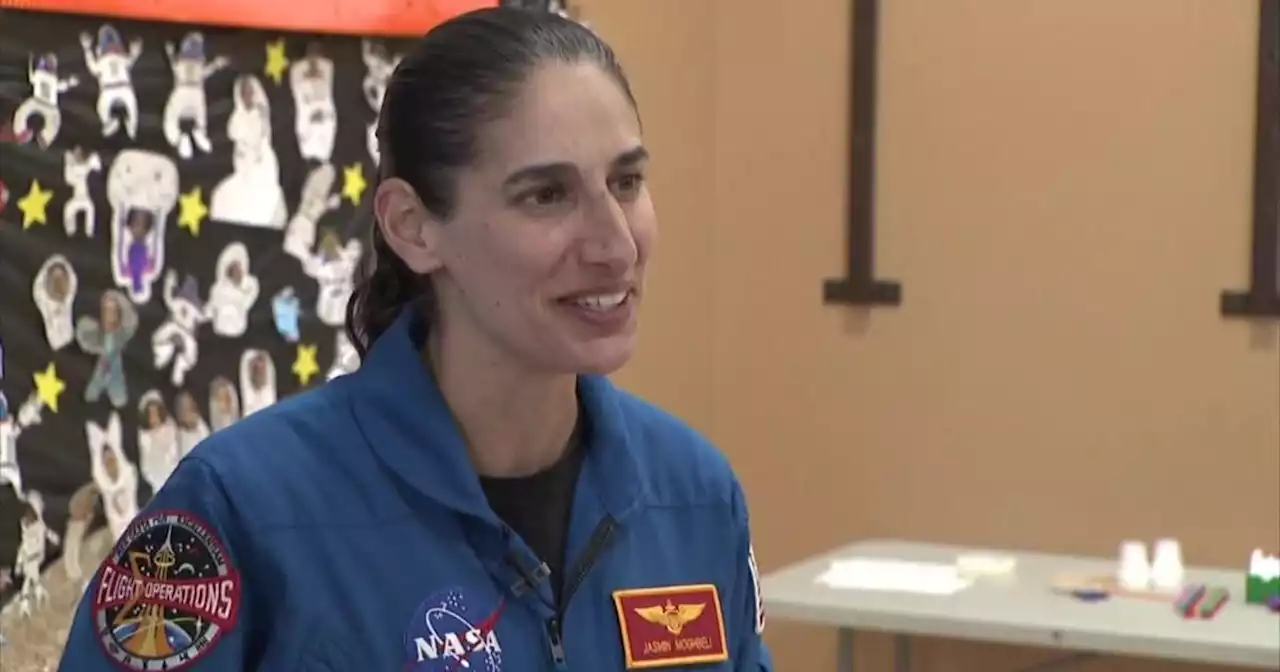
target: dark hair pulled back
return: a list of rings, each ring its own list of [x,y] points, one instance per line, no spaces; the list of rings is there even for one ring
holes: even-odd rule
[[[611,48],[590,29],[557,13],[506,6],[468,12],[433,28],[405,55],[389,80],[379,116],[377,133],[380,156],[379,179],[400,178],[413,187],[424,206],[434,215],[446,221],[454,213],[457,171],[475,161],[479,134],[484,125],[509,113],[510,105],[522,84],[537,67],[548,62],[593,62],[613,78],[635,105],[630,86]],[[391,250],[378,226],[373,225],[371,251],[362,264],[356,286],[347,307],[347,331],[352,344],[362,358],[408,304],[415,304],[425,320],[434,317],[435,295],[429,278],[417,275]]]

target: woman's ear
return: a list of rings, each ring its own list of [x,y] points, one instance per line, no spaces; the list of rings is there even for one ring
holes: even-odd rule
[[[390,178],[382,181],[377,188],[374,199],[374,213],[384,238],[391,249],[413,272],[422,275],[430,274],[441,266],[438,229],[441,224],[434,215],[427,210],[412,187],[402,179]]]

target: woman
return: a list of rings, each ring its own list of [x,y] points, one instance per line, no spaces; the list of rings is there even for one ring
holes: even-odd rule
[[[382,175],[375,197],[373,260],[350,304],[350,339],[364,359],[359,369],[309,393],[292,397],[210,437],[186,459],[101,568],[76,616],[62,670],[158,669],[158,662],[193,660],[195,670],[617,671],[636,666],[753,672],[772,669],[759,635],[763,627],[743,495],[724,457],[675,418],[611,386],[603,376],[623,366],[633,352],[643,276],[656,237],[639,122],[626,81],[610,50],[586,28],[553,14],[503,8],[472,12],[433,29],[401,63],[389,84],[380,124]]]

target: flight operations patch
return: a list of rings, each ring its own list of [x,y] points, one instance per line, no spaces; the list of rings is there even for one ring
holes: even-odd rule
[[[195,516],[179,510],[156,511],[132,523],[100,568],[92,602],[92,614],[97,634],[106,653],[126,670],[171,672],[183,668],[211,652],[219,640],[235,626],[241,599],[241,582],[224,545],[208,525]]]

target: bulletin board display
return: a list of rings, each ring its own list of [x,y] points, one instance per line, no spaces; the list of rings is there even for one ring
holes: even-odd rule
[[[347,370],[354,357],[342,330],[355,267],[364,255],[377,157],[373,127],[389,75],[410,43],[397,39],[306,33],[15,9],[0,10],[5,37],[0,44],[0,343],[0,599],[37,595],[39,568],[61,552],[72,562],[84,531],[103,521],[116,536],[191,448],[211,432]],[[182,3],[189,7],[240,7],[241,2]],[[81,8],[120,5],[77,0]],[[295,7],[293,3],[254,2],[255,6]],[[451,1],[438,5],[455,11],[467,4]]]

